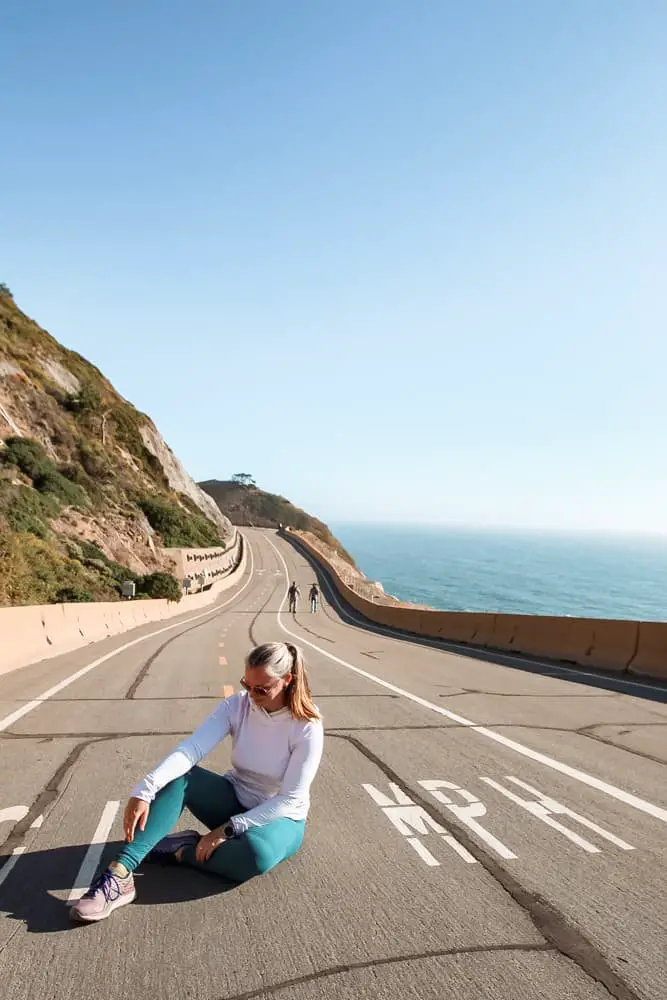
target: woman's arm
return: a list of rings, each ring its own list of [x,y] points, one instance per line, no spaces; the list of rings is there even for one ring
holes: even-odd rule
[[[143,778],[131,792],[131,796],[150,803],[161,789],[171,781],[185,774],[230,733],[232,714],[236,706],[237,696],[222,701],[211,714],[192,735],[184,740],[150,772]]]
[[[232,817],[231,821],[236,836],[245,832],[251,827],[263,826],[279,818],[288,816],[304,804],[307,799],[310,786],[318,770],[323,750],[323,728],[321,722],[312,722],[306,726],[298,742],[294,747],[278,794],[250,810]]]

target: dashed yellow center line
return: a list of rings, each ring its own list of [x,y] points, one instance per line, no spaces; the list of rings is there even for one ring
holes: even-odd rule
[[[226,657],[221,655],[220,657],[219,655],[219,665],[222,666],[226,666],[227,662]]]

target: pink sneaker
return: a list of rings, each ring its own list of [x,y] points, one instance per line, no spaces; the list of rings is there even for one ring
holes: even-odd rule
[[[137,897],[132,873],[123,879],[107,869],[94,880],[86,894],[78,900],[74,902],[70,908],[70,915],[72,919],[84,922],[94,922],[105,919],[118,907],[131,903]]]

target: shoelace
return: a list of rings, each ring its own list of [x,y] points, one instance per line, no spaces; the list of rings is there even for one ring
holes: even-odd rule
[[[105,871],[93,881],[89,889],[85,894],[83,898],[93,898],[99,890],[101,890],[107,903],[115,901],[122,895],[122,890],[118,878],[109,871]]]

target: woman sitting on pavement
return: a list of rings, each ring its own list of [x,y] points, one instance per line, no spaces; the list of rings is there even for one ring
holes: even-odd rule
[[[136,892],[132,873],[143,860],[186,865],[221,876],[228,882],[239,883],[266,872],[296,852],[301,845],[309,806],[309,788],[319,767],[323,745],[323,728],[319,713],[312,700],[302,654],[296,646],[279,642],[257,646],[246,657],[242,691],[221,702],[207,719],[134,788],[124,813],[125,846],[107,869],[96,878],[85,895],[71,906],[71,918],[91,923],[106,918],[115,909],[134,900]],[[223,776],[204,769],[197,764],[230,733],[232,740],[232,768]],[[170,834],[185,807],[211,831],[203,836],[193,830]]]

